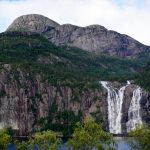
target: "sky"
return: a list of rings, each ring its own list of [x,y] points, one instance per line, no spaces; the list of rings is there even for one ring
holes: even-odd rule
[[[59,23],[60,24],[64,24],[68,23],[80,26],[87,26],[93,24],[98,24],[104,26],[110,30],[114,30],[123,34],[126,34],[134,38],[144,44],[150,45],[150,0],[0,0],[0,32],[4,32],[14,19],[22,15],[31,14],[40,14],[46,16],[51,19]]]

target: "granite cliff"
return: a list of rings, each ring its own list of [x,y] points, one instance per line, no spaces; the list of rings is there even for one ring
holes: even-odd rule
[[[128,57],[132,57],[143,52],[145,52],[150,51],[150,47],[142,44],[134,39],[126,35],[118,33],[114,31],[109,30],[102,26],[98,25],[92,25],[85,27],[81,27],[69,24],[60,25],[57,23],[45,17],[40,15],[32,14],[33,15],[28,15],[22,16],[18,18],[8,27],[7,31],[29,31],[33,32],[40,33],[45,36],[48,40],[58,46],[68,46],[77,47],[84,50],[96,53],[97,54],[106,53],[115,56]]]

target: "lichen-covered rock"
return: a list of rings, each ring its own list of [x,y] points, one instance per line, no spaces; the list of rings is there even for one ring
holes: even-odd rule
[[[29,14],[31,15],[26,15],[19,17],[13,21],[13,23],[8,27],[7,31],[26,31],[40,33],[44,32],[48,30],[50,30],[58,26],[59,26],[59,24],[52,20],[44,16],[35,14]]]
[[[150,47],[144,45],[130,37],[126,35],[118,33],[114,31],[108,30],[104,27],[99,25],[92,25],[85,27],[81,27],[69,24],[60,25],[57,23],[43,16],[39,15],[31,14],[32,15],[28,15],[22,16],[18,18],[8,27],[7,31],[28,31],[32,32],[41,33],[51,42],[58,46],[70,46],[77,47],[84,50],[96,53],[97,54],[103,53],[115,56],[127,57],[134,56],[138,54],[143,52],[150,51]]]

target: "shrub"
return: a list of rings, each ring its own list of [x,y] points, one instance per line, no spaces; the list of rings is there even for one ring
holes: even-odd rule
[[[33,136],[34,137],[29,140],[29,144],[34,145],[32,146],[37,145],[42,149],[45,150],[51,149],[49,150],[56,150],[57,148],[57,146],[59,142],[57,138],[57,134],[55,132],[51,131],[42,131],[44,132],[39,132],[34,134]]]
[[[73,134],[73,138],[69,140],[68,145],[69,148],[75,150],[80,150],[78,149],[85,150],[92,150],[94,148],[101,150],[105,149],[106,146],[106,144],[109,149],[113,149],[113,147],[111,147],[111,143],[113,146],[114,142],[113,138],[111,134],[106,132],[102,129],[101,125],[97,124],[94,119],[90,118],[87,118],[83,124],[83,125],[79,123],[77,124],[77,128],[75,130]]]
[[[11,139],[10,135],[8,134],[6,130],[2,129],[0,131],[0,149],[2,150],[6,150],[8,144],[10,143]]]

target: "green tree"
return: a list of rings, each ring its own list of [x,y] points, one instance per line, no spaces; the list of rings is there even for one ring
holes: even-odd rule
[[[28,142],[22,141],[23,142],[16,141],[15,144],[17,148],[17,150],[28,150]]]
[[[11,138],[9,134],[8,134],[6,130],[2,129],[0,131],[0,149],[2,150],[6,150],[7,146],[10,142]]]
[[[137,79],[137,84],[138,84],[142,87],[146,89],[148,91],[150,91],[150,62],[148,63],[147,64],[141,71],[140,71],[138,76]]]
[[[94,119],[90,118],[87,118],[83,124],[78,123],[76,128],[73,134],[73,138],[68,141],[68,146],[70,149],[77,150],[92,150],[92,148],[96,148],[98,150],[111,149],[113,150],[114,148],[109,145],[114,145],[114,141],[113,138],[111,134],[106,132],[102,129],[101,125],[97,124]]]
[[[134,139],[130,138],[130,140],[128,141],[131,146],[134,150],[150,150],[150,128],[145,124],[142,125],[137,128],[137,129],[130,132],[130,136],[134,137],[132,138]]]
[[[39,149],[46,150],[56,150],[57,148],[57,144],[58,146],[59,141],[57,137],[57,134],[55,132],[51,131],[42,131],[44,132],[39,132],[34,134],[32,138],[29,140],[29,144],[33,145],[37,145],[41,148]]]

